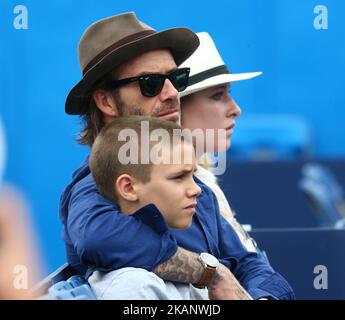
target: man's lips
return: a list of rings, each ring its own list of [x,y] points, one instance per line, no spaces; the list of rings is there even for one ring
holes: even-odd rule
[[[171,109],[173,110],[168,110],[164,112],[159,114],[158,117],[162,117],[175,113],[179,111],[178,109]]]

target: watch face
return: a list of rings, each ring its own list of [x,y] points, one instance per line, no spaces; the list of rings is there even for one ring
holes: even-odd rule
[[[217,268],[219,266],[219,262],[217,258],[216,258],[210,254],[206,253],[201,253],[200,255],[200,259],[209,266],[215,268]]]

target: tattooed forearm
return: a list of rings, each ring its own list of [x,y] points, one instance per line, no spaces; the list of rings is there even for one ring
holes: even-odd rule
[[[188,251],[182,248],[178,248],[177,252],[167,261],[156,267],[153,272],[164,280],[185,283],[197,283],[200,279],[204,271],[202,264],[198,260],[199,254]],[[246,300],[252,300],[250,296],[240,284],[228,268],[221,264],[218,269],[209,286],[209,292],[212,291],[211,296],[215,299]]]
[[[154,273],[160,277],[165,280],[178,282],[185,283],[195,283],[199,281],[204,271],[202,266],[198,259],[199,254],[191,252],[179,247],[175,255],[165,262],[161,264],[154,269]]]
[[[220,265],[218,269],[208,287],[210,296],[213,299],[220,299],[241,300],[252,300],[252,298],[241,285],[229,269],[224,266],[225,265]]]

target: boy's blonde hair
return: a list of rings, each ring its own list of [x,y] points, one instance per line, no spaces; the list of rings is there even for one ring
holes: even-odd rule
[[[181,139],[173,139],[174,131],[183,129],[176,123],[157,118],[138,116],[131,116],[129,117],[121,117],[117,118],[103,128],[97,137],[92,147],[89,163],[92,174],[100,193],[111,200],[117,202],[117,196],[115,188],[115,181],[120,175],[126,173],[145,183],[150,181],[152,163],[150,159],[147,164],[143,163],[141,155],[141,138],[142,122],[147,121],[149,125],[149,135],[156,129],[164,129],[169,135],[171,144],[181,142],[188,142],[192,144],[192,138],[187,135],[182,135],[178,137]],[[120,141],[119,136],[120,132],[126,129],[131,129],[136,132],[138,139],[136,142],[137,147],[138,163],[129,163],[125,165],[120,162],[119,157],[119,150],[129,141]],[[149,153],[153,147],[160,141],[148,141]]]

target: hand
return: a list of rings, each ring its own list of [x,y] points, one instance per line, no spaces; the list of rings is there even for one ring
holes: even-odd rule
[[[223,265],[220,265],[208,288],[209,296],[210,300],[253,300],[252,298],[240,284],[238,281],[228,268]]]
[[[28,210],[25,204],[17,192],[2,187],[0,191],[0,284],[0,299],[8,299],[12,300],[23,299],[30,299],[34,298],[30,292],[30,287],[38,281],[40,273],[39,269],[38,254],[34,242],[30,222],[29,224]]]

